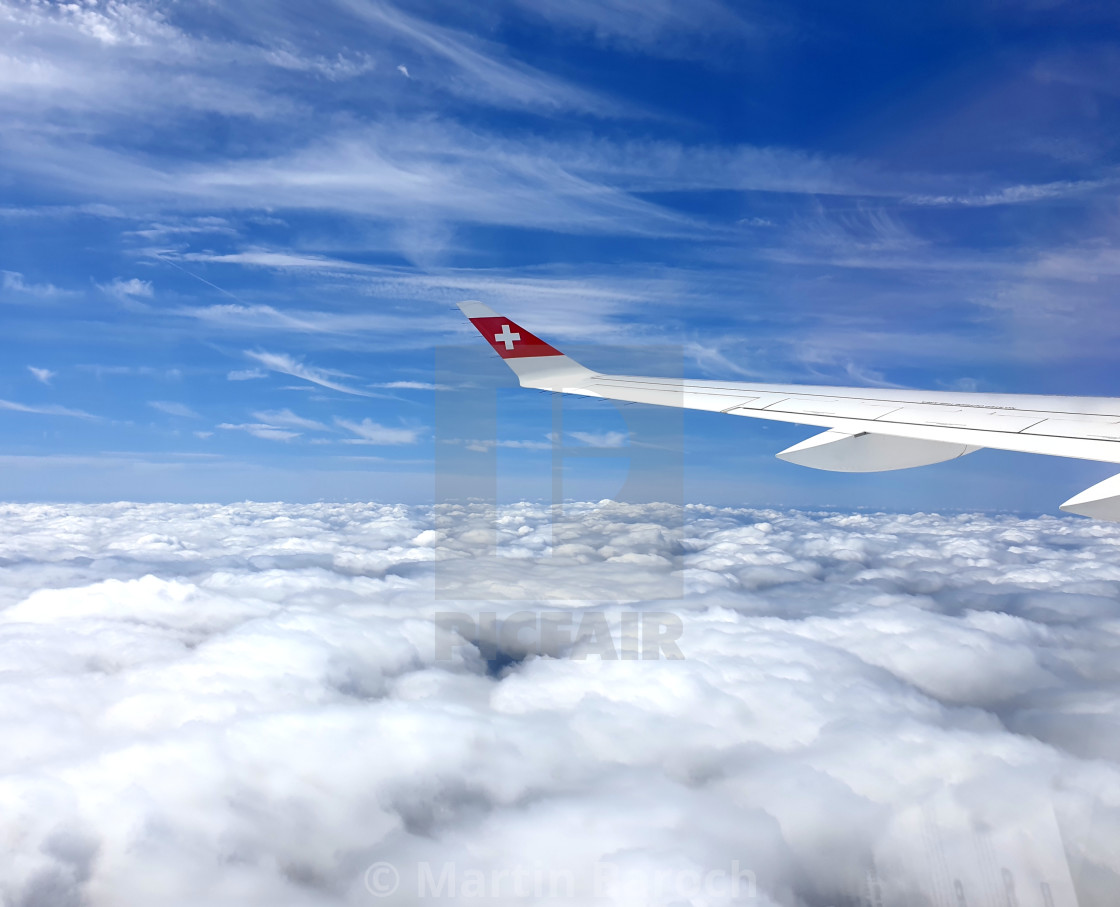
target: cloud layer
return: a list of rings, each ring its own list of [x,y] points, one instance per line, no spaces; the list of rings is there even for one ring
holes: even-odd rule
[[[498,904],[519,900],[507,870],[552,871],[572,880],[574,903],[681,904],[683,882],[740,865],[753,888],[702,892],[693,902],[779,905],[1004,903],[1105,905],[1120,880],[1120,706],[1115,692],[1120,529],[1069,519],[818,514],[654,505],[572,505],[554,526],[548,506],[512,504],[487,521],[482,508],[358,505],[113,505],[0,507],[3,771],[0,775],[0,900],[16,904],[371,904],[371,864],[391,863],[401,880],[391,904],[415,901],[418,865],[459,871],[452,902],[470,901],[466,873],[482,872]],[[540,610],[581,623],[599,613],[616,629],[635,611],[669,613],[680,620],[682,660],[601,660],[587,638],[554,645],[552,658],[507,647],[500,664],[432,622],[441,611],[501,619]],[[457,601],[434,593],[457,586],[492,598]],[[587,600],[557,601],[557,576]]]

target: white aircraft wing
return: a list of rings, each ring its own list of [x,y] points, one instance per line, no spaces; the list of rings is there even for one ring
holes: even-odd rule
[[[776,454],[780,458],[806,467],[845,472],[872,472],[914,467],[949,460],[983,448],[989,448],[1120,463],[1120,398],[973,393],[799,385],[782,385],[605,374],[587,369],[506,317],[475,301],[458,306],[526,387],[631,402],[701,410],[822,427],[827,430]],[[1063,510],[1100,519],[1120,520],[1120,474],[1085,490],[1062,505]]]

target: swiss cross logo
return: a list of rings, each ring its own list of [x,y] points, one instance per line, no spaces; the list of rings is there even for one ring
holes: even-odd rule
[[[494,335],[494,339],[495,343],[504,343],[506,351],[513,350],[515,341],[519,341],[521,337],[520,333],[516,332],[510,332],[510,324],[502,324],[502,333]]]
[[[473,318],[471,322],[499,355],[504,359],[532,358],[546,356],[561,356],[560,352],[506,317],[497,315]]]

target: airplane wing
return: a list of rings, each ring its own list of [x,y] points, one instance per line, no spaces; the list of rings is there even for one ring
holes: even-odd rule
[[[526,387],[615,400],[709,411],[820,427],[826,430],[777,454],[783,460],[818,469],[847,472],[872,472],[909,468],[953,459],[983,448],[988,448],[1120,463],[1120,398],[975,393],[799,385],[783,385],[609,374],[589,370],[511,320],[477,302],[464,302],[458,306]],[[1120,521],[1120,478],[1119,474],[1082,492],[1060,506],[1065,511],[1101,519]]]

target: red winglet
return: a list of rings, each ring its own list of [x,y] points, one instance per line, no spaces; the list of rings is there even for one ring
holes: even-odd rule
[[[503,359],[534,357],[557,356],[563,355],[561,352],[507,318],[500,316],[484,316],[470,318],[471,322],[479,331]]]

